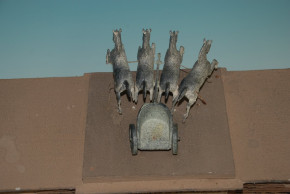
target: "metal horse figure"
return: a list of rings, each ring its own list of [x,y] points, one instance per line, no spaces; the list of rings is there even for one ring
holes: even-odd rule
[[[120,28],[119,32],[118,30],[114,30],[113,33],[113,42],[115,43],[115,47],[111,52],[108,48],[106,58],[106,63],[109,64],[109,63],[113,65],[113,69],[114,85],[116,95],[118,106],[118,111],[121,115],[122,114],[121,105],[121,92],[126,91],[129,98],[132,98],[132,93],[134,96],[134,84],[132,79],[132,75],[129,68],[127,59],[124,47],[121,40],[121,34],[122,30]]]
[[[170,31],[170,39],[169,48],[166,53],[164,61],[164,67],[162,72],[159,86],[158,101],[159,102],[160,102],[162,95],[163,92],[165,92],[165,97],[167,101],[169,95],[169,91],[173,93],[173,99],[174,97],[175,99],[178,94],[178,84],[180,72],[180,66],[183,60],[184,48],[185,47],[181,46],[179,52],[176,47],[178,31]]]
[[[192,69],[188,74],[182,81],[179,87],[178,91],[178,95],[173,99],[172,108],[172,113],[176,103],[179,101],[184,97],[186,97],[189,101],[187,105],[186,112],[184,115],[184,119],[183,122],[185,121],[188,116],[191,106],[195,103],[198,96],[199,91],[202,86],[207,78],[208,78],[217,67],[218,63],[218,61],[214,59],[211,64],[207,59],[207,55],[210,49],[212,41],[210,40],[206,40],[204,39],[202,48],[201,49],[199,53],[198,59],[195,63]]]
[[[150,34],[152,30],[150,29],[151,30],[146,29],[145,31],[143,28],[143,43],[142,48],[140,45],[139,47],[137,57],[138,63],[136,79],[135,92],[135,100],[134,100],[137,104],[138,99],[138,95],[139,91],[143,90],[143,98],[145,102],[146,98],[147,90],[150,94],[150,100],[151,102],[153,97],[154,83],[154,68],[155,48],[155,43],[152,43],[152,45],[150,48]]]

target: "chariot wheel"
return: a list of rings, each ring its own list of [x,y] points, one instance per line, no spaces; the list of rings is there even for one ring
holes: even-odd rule
[[[178,137],[178,125],[176,124],[173,125],[172,138],[172,153],[173,155],[177,155],[178,151],[178,140],[179,142]]]
[[[132,155],[137,155],[138,151],[138,146],[137,135],[137,131],[134,124],[130,124],[129,127],[129,135],[130,143],[131,151]]]

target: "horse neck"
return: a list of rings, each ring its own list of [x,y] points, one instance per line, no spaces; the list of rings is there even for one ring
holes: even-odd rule
[[[116,40],[115,44],[115,48],[118,50],[121,50],[122,48],[122,42],[121,41],[117,42]]]
[[[150,47],[149,40],[150,42],[150,37],[143,36],[143,43],[142,47],[145,49]]]
[[[177,50],[176,47],[176,41],[172,39],[170,39],[170,43],[169,46],[170,50],[174,50],[172,49]]]
[[[200,51],[198,58],[199,61],[207,61],[207,60],[206,45],[204,45]]]
[[[118,50],[121,50],[123,45],[122,44],[121,35],[120,34],[116,36],[115,36],[114,40],[113,38],[115,44],[115,48]]]

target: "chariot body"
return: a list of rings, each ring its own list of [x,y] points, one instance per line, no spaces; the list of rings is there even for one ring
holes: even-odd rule
[[[138,150],[168,150],[172,149],[172,154],[176,155],[178,150],[178,128],[177,124],[173,124],[172,115],[169,109],[164,104],[160,103],[147,103],[142,106],[139,112],[137,118],[137,125],[131,124],[129,126],[129,132],[130,144],[132,155],[137,155]]]

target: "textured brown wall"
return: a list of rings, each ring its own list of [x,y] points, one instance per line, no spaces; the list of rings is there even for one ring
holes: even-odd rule
[[[232,72],[224,71],[223,75],[225,95],[227,104],[228,119],[231,133],[233,151],[236,165],[236,176],[244,181],[263,180],[290,180],[290,89],[290,68],[283,70],[246,71],[242,72]]]
[[[84,133],[87,98],[87,81],[85,77],[77,77],[73,78],[54,78],[30,79],[0,80],[0,190],[28,189],[59,188],[68,188],[73,187],[81,182]]]

